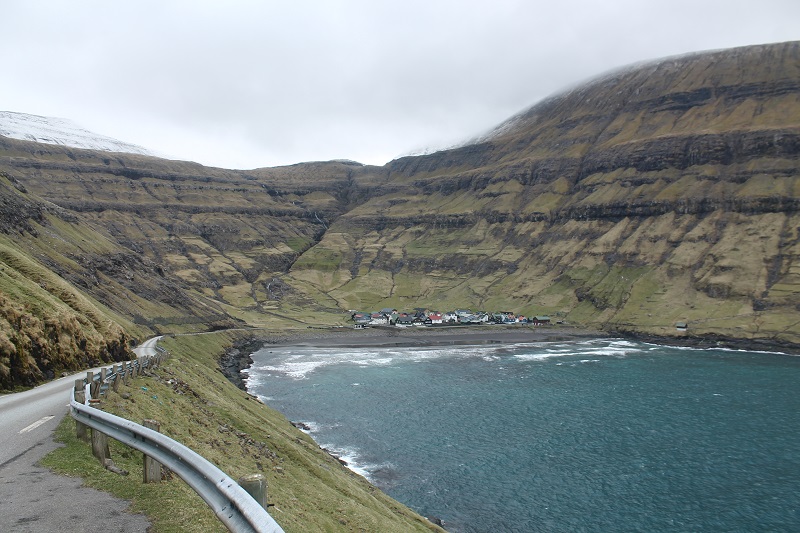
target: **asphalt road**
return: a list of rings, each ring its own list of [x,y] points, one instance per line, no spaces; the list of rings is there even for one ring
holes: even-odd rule
[[[137,347],[133,349],[134,352],[139,358],[147,356],[155,356],[157,353],[157,343],[163,336],[158,336],[149,339],[144,342]]]
[[[144,516],[127,513],[128,502],[117,499],[106,493],[83,487],[80,479],[57,475],[36,464],[42,457],[59,446],[53,440],[53,431],[68,411],[69,392],[76,379],[86,375],[80,373],[39,386],[28,391],[0,396],[0,530],[12,532],[68,532],[98,530],[112,532],[145,533],[150,524]],[[136,352],[140,356],[152,353],[157,339],[151,339],[152,344]]]

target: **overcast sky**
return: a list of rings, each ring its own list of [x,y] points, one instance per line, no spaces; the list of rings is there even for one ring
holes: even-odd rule
[[[547,96],[615,68],[641,61],[698,51],[800,39],[800,0],[418,0],[284,0],[280,1],[76,0],[2,0],[0,110],[67,118],[92,131],[155,150],[171,158],[191,160],[208,165],[243,169],[340,158],[381,165],[402,155],[428,148],[443,148],[482,133]]]

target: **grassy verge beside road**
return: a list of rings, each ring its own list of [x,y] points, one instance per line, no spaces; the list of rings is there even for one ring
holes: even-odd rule
[[[306,435],[292,426],[284,416],[231,384],[219,371],[217,359],[237,339],[233,333],[216,333],[165,339],[162,343],[171,353],[165,364],[109,394],[101,405],[102,409],[140,423],[145,419],[158,419],[163,433],[195,450],[235,479],[247,474],[262,473],[268,478],[270,513],[286,531],[365,531],[398,532],[439,530],[436,526],[388,496],[343,466]],[[156,532],[225,531],[223,526],[194,492],[178,478],[147,485],[142,484],[141,454],[118,443],[112,443],[111,455],[116,465],[131,472],[129,476],[121,476],[102,469],[92,456],[90,446],[75,440],[74,422],[68,416],[59,428],[57,437],[66,446],[45,457],[43,464],[62,474],[81,476],[87,484],[132,501],[132,511],[146,513],[152,521]],[[75,503],[81,512],[92,512],[82,503]]]

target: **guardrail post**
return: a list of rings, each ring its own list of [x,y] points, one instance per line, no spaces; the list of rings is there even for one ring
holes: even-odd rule
[[[161,482],[161,473],[162,467],[161,463],[150,457],[143,453],[143,483]],[[143,426],[154,431],[160,432],[160,422],[152,419],[145,419],[143,422]]]
[[[74,385],[74,397],[76,402],[84,404],[86,400],[85,395],[85,383],[83,379],[76,379]],[[88,442],[89,438],[88,427],[84,424],[76,420],[76,438]]]
[[[91,429],[91,442],[93,455],[99,460],[102,465],[105,465],[105,460],[111,457],[110,456],[108,441],[108,437],[104,434],[95,429]],[[100,382],[96,382],[93,380],[94,376],[92,371],[88,371],[87,374],[87,382],[88,380],[91,399],[99,399]]]
[[[90,400],[95,400],[99,399],[100,393],[101,381],[95,381],[93,373],[90,370],[87,374],[87,381],[89,385]]]
[[[95,429],[92,429],[91,434],[92,453],[99,461],[101,465],[106,466],[106,460],[110,459],[110,453],[108,441],[108,436]]]
[[[120,374],[122,369],[122,365],[114,365],[113,370],[114,368],[114,378],[111,384],[112,388],[112,389],[115,393],[118,392],[118,387],[120,379]]]
[[[266,478],[263,474],[259,473],[242,476],[239,478],[238,482],[241,487],[252,496],[255,501],[265,509],[268,507],[267,498],[267,492],[268,486]]]

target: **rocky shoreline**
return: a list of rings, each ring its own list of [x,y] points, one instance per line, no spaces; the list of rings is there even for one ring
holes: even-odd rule
[[[220,370],[227,379],[243,391],[247,391],[246,384],[242,375],[242,371],[250,367],[253,362],[251,355],[266,343],[262,340],[252,338],[237,343],[220,357],[218,362]]]
[[[661,336],[632,332],[618,332],[613,335],[638,341],[669,346],[689,347],[699,349],[707,349],[716,348],[757,352],[781,353],[791,355],[800,355],[800,348],[797,344],[770,339],[733,339],[728,337],[713,335],[678,337]]]
[[[713,336],[664,337],[625,331],[600,331],[558,326],[448,326],[450,327],[418,328],[376,327],[360,329],[346,328],[324,328],[248,337],[238,342],[219,358],[220,371],[240,389],[246,391],[245,379],[241,373],[253,364],[251,355],[266,345],[285,346],[314,346],[322,348],[346,347],[466,345],[519,343],[524,342],[554,342],[581,339],[618,337],[664,345],[692,347],[700,349],[715,348],[800,354],[800,347],[790,343],[758,339],[735,339]]]

